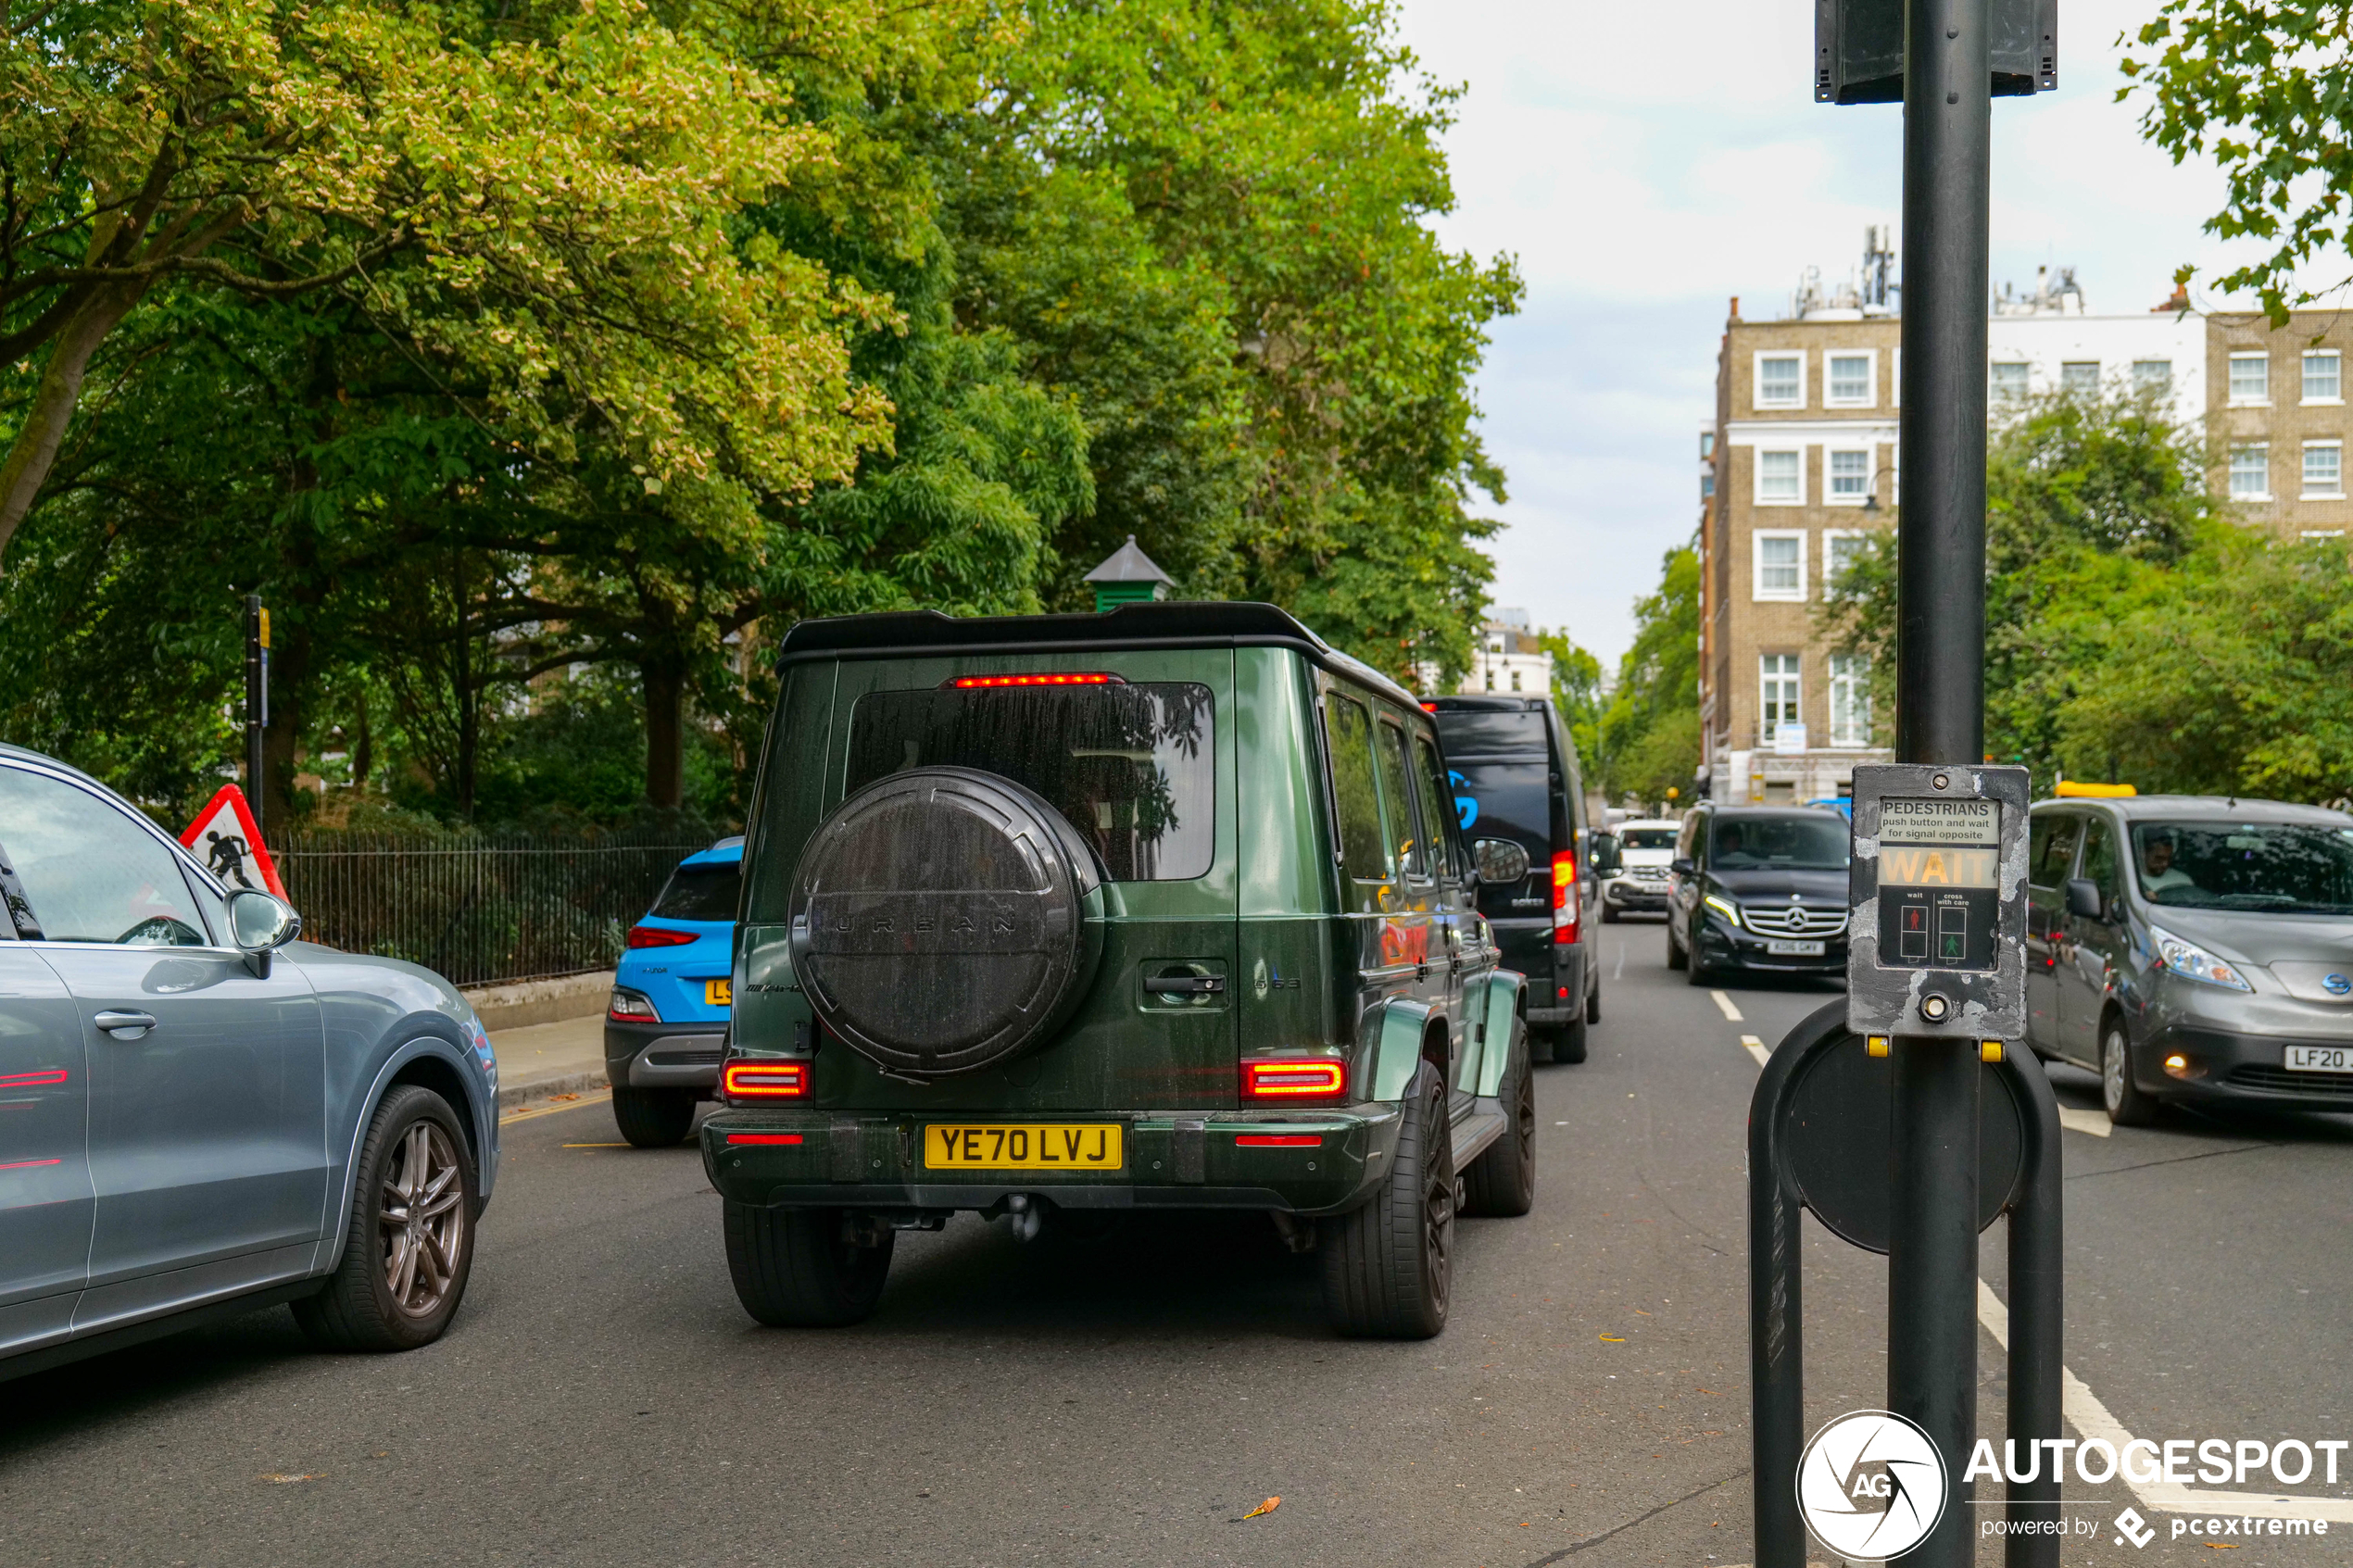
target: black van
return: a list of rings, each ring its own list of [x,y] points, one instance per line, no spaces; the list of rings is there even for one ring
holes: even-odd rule
[[[1424,701],[1436,720],[1465,839],[1470,842],[1479,878],[1478,906],[1496,934],[1504,965],[1528,976],[1530,1060],[1579,1063],[1587,1055],[1587,1025],[1599,1020],[1601,1004],[1594,930],[1599,877],[1612,868],[1593,863],[1606,835],[1589,833],[1578,754],[1549,698],[1523,696],[1459,696]]]

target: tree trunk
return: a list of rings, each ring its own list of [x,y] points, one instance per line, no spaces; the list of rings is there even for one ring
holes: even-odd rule
[[[270,660],[269,722],[263,733],[263,801],[265,843],[282,843],[295,823],[296,779],[305,709],[305,691],[313,650],[307,618],[290,617],[274,624]]]
[[[677,809],[683,804],[685,678],[680,670],[648,665],[640,667],[646,711],[647,764],[646,789],[648,802],[659,809]]]
[[[0,465],[0,559],[4,559],[7,545],[39,496],[69,429],[94,351],[145,293],[145,283],[122,285],[98,290],[59,331],[23,421]]]

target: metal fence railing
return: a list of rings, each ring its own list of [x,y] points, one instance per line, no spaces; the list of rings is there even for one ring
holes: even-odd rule
[[[620,834],[597,836],[370,834],[323,832],[292,834],[276,853],[276,864],[309,939],[344,950],[396,957],[425,965],[459,985],[478,985],[577,973],[613,966],[623,950],[625,929],[646,911],[677,861],[709,844],[654,843]]]

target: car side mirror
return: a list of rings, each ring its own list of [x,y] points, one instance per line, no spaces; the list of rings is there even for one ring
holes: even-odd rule
[[[272,952],[297,938],[303,927],[300,916],[289,906],[270,893],[243,887],[230,892],[225,905],[233,945],[245,956],[249,966],[258,977],[268,978]]]
[[[1677,876],[1689,876],[1696,871],[1694,859],[1688,857],[1677,857],[1670,862],[1670,872]]]
[[[1615,875],[1622,867],[1619,842],[1614,834],[1602,833],[1592,834],[1591,859],[1593,872],[1598,878]]]
[[[2095,920],[2103,918],[2105,912],[2103,899],[2095,883],[2089,879],[2077,878],[2069,880],[2066,885],[2067,908],[2071,915]]]
[[[1472,845],[1477,880],[1482,884],[1504,885],[1518,882],[1529,873],[1530,860],[1526,848],[1515,841],[1482,837]]]

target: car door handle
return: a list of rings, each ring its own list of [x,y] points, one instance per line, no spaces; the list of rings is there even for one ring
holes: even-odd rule
[[[1216,995],[1224,993],[1227,985],[1223,975],[1163,974],[1145,979],[1145,989],[1155,994],[1173,996]]]
[[[150,1013],[108,1010],[96,1012],[93,1021],[99,1029],[121,1039],[136,1040],[157,1026],[157,1021]]]

